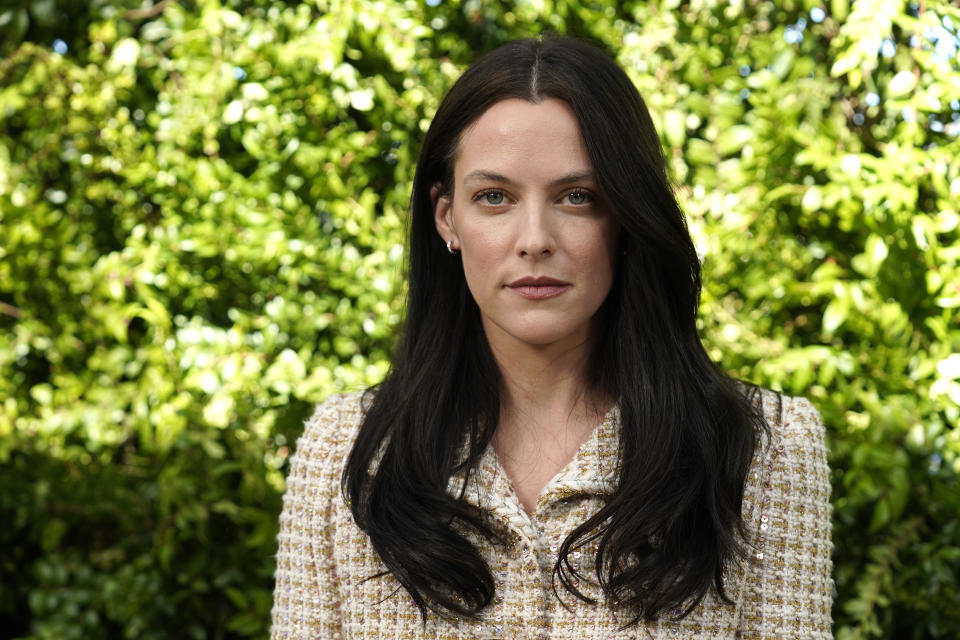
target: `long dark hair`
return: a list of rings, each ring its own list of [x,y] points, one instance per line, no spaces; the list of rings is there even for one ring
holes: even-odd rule
[[[632,613],[634,623],[678,609],[688,614],[714,586],[724,601],[724,566],[741,558],[741,506],[745,482],[762,419],[742,389],[709,359],[695,329],[701,282],[699,260],[671,188],[660,143],[644,102],[626,75],[604,52],[566,37],[511,41],[481,58],[459,78],[438,109],[422,145],[413,186],[408,299],[404,331],[389,375],[368,398],[369,406],[343,473],[343,490],[358,526],[365,531],[382,561],[421,609],[472,616],[490,603],[496,590],[491,570],[462,531],[468,528],[491,540],[496,536],[474,508],[446,492],[451,475],[474,467],[490,441],[500,415],[500,373],[481,327],[479,311],[467,288],[461,263],[448,253],[434,227],[431,186],[452,190],[453,165],[462,132],[492,105],[509,97],[537,102],[549,97],[565,102],[577,117],[601,194],[620,223],[623,250],[591,362],[587,384],[605,397],[620,399],[621,432],[617,489],[597,513],[567,536],[554,569],[558,582],[576,597],[591,601],[574,586],[580,576],[567,560],[573,550],[597,544],[595,579],[609,602]]]

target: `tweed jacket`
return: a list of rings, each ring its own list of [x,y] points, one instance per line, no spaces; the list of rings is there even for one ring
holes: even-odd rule
[[[831,603],[832,599],[829,483],[823,427],[815,408],[805,399],[783,397],[782,406],[773,392],[761,393],[772,437],[761,439],[748,476],[742,512],[747,527],[749,558],[728,568],[725,589],[733,604],[723,603],[713,590],[686,618],[662,617],[657,621],[624,628],[628,615],[604,604],[588,605],[553,583],[552,571],[559,546],[567,534],[593,514],[615,486],[620,413],[614,407],[565,467],[543,490],[532,514],[523,509],[491,446],[484,454],[478,468],[467,481],[465,499],[484,512],[492,526],[509,540],[505,547],[474,539],[496,578],[496,597],[477,619],[450,619],[429,614],[425,625],[408,594],[391,575],[365,580],[385,569],[365,534],[356,526],[340,492],[341,472],[363,414],[359,394],[335,396],[319,407],[307,423],[292,460],[281,516],[271,639],[502,639],[688,639],[831,638]],[[589,576],[594,554],[588,550],[571,554],[571,561]],[[594,584],[582,584],[579,588],[590,596],[602,596]],[[458,491],[464,478],[453,477],[450,490]]]

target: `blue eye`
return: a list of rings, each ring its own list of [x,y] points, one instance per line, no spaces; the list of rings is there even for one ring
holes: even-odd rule
[[[588,193],[584,191],[573,191],[566,196],[571,205],[581,205],[588,204],[592,199]]]
[[[497,191],[487,191],[479,194],[479,199],[482,199],[487,205],[498,206],[504,203],[504,193]]]

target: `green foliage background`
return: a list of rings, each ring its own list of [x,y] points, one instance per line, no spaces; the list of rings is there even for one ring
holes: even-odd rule
[[[402,308],[403,229],[418,143],[443,91],[478,54],[507,39],[553,31],[589,39],[608,49],[631,74],[660,125],[680,194],[704,261],[703,333],[714,356],[735,375],[814,400],[828,424],[833,475],[836,634],[840,639],[960,637],[960,427],[960,162],[959,8],[945,1],[842,0],[573,2],[559,0],[402,2],[244,0],[0,2],[0,629],[18,638],[264,638],[269,623],[276,524],[288,455],[310,407],[335,390],[362,388],[383,376]]]

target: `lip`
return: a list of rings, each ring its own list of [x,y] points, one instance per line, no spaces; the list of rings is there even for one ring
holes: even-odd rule
[[[555,297],[563,293],[571,287],[570,283],[560,280],[548,277],[531,277],[529,276],[518,279],[507,284],[506,287],[525,298],[535,300],[541,300]]]
[[[507,284],[507,286],[511,288],[524,287],[530,287],[569,286],[570,283],[556,279],[544,276],[536,277],[527,276],[516,280]]]

